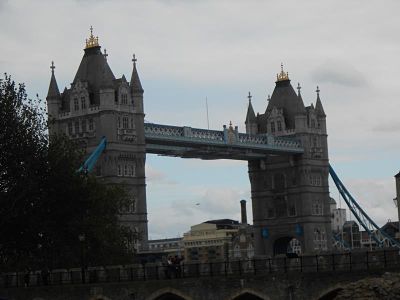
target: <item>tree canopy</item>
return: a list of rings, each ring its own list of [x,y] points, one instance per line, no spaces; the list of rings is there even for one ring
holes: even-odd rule
[[[85,261],[89,264],[107,264],[127,262],[129,258],[125,241],[130,232],[118,223],[118,210],[126,200],[126,192],[120,187],[107,186],[100,183],[94,176],[81,174],[76,171],[83,160],[83,154],[66,136],[56,136],[49,139],[47,132],[46,116],[39,99],[32,100],[28,98],[23,84],[16,85],[9,75],[0,80],[0,262],[6,269],[15,269],[41,267],[62,267],[79,266],[83,249],[85,254]]]

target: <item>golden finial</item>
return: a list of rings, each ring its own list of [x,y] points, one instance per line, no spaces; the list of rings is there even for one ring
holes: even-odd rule
[[[282,81],[289,80],[288,73],[289,72],[284,72],[283,67],[283,63],[281,63],[281,70],[280,74],[277,74],[277,81]]]
[[[91,25],[90,30],[90,35],[89,39],[86,39],[86,45],[85,49],[91,48],[94,47],[98,47],[99,45],[98,41],[98,37],[96,36],[95,38],[93,35],[93,28]]]

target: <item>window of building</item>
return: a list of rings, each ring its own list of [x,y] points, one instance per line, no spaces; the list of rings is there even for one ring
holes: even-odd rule
[[[240,246],[236,244],[234,248],[234,250],[233,257],[236,258],[240,258],[241,256],[241,251]]]
[[[73,126],[72,122],[69,122],[68,125],[68,134],[71,135],[73,134]]]
[[[129,199],[126,205],[126,207],[124,207],[124,212],[127,213],[134,213],[136,210],[136,199],[133,197]]]
[[[93,131],[94,130],[94,126],[93,119],[89,119],[89,131]]]
[[[321,199],[313,199],[312,202],[312,215],[323,215],[323,204]]]
[[[118,165],[117,168],[117,172],[118,176],[122,176],[122,169],[121,165]]]
[[[79,105],[78,98],[74,98],[74,110],[77,111],[79,110]]]
[[[90,105],[94,105],[95,104],[94,99],[94,93],[89,93],[89,101]]]
[[[311,143],[311,147],[320,147],[319,138],[315,136],[313,137],[312,138]]]
[[[299,255],[301,254],[301,242],[298,240],[294,238],[289,242],[289,247],[288,252],[293,253],[295,253]]]
[[[131,123],[131,127],[133,130],[134,126],[134,119],[132,118],[130,119]]]
[[[82,119],[81,129],[82,127],[82,132],[86,132],[87,130],[87,123],[85,119],[83,121]]]
[[[277,121],[277,128],[278,132],[281,132],[282,130],[282,125],[281,121]]]
[[[128,176],[128,169],[126,163],[124,166],[124,176]]]
[[[310,175],[310,184],[313,186],[320,186],[322,185],[322,181],[321,174],[318,173],[314,173]]]
[[[278,191],[283,191],[285,189],[286,185],[285,179],[285,175],[281,173],[275,173],[273,179],[273,188]]]
[[[136,165],[132,164],[128,166],[128,173],[130,177],[134,177],[135,175],[135,166]]]
[[[78,134],[79,132],[79,121],[76,121],[74,124],[75,134]]]
[[[287,205],[286,201],[284,197],[280,196],[281,197],[276,197],[274,200],[275,207],[276,211],[276,217],[286,217],[287,215]]]
[[[317,250],[327,250],[327,242],[326,238],[325,229],[323,228],[315,228],[314,231],[314,249]]]
[[[121,96],[122,104],[127,104],[127,94],[122,94]]]
[[[272,122],[270,124],[271,129],[271,133],[274,133],[275,131],[275,124],[276,123]]]
[[[86,98],[85,97],[81,97],[81,107],[82,109],[86,109]]]
[[[288,216],[296,216],[296,208],[295,201],[292,199],[288,201]]]
[[[123,123],[122,126],[123,124],[123,129],[127,129],[128,127],[128,117],[124,116],[123,119]]]
[[[117,127],[120,128],[121,128],[121,118],[122,117],[118,116],[117,121]]]
[[[313,118],[311,121],[311,128],[315,128],[315,121]]]

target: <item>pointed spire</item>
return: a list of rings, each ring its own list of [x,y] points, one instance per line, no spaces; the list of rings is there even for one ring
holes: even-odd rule
[[[317,115],[324,117],[326,117],[326,115],[323,108],[322,103],[320,99],[320,94],[319,96],[320,90],[318,86],[317,85],[317,89],[316,91],[317,95],[316,106],[315,104],[315,109],[317,113]]]
[[[103,55],[106,61],[107,61],[108,53],[107,55],[107,51],[108,50],[104,49],[104,54]]]
[[[60,94],[57,83],[54,73],[55,65],[54,67],[54,63],[52,60],[51,67],[50,65],[52,76],[51,74],[51,79],[49,87],[47,97],[45,98],[51,98],[60,97]]]
[[[133,61],[133,69],[130,84],[131,88],[133,92],[142,92],[142,94],[144,90],[143,89],[140,80],[137,70],[136,66],[136,62],[137,60],[135,54],[133,54],[132,63]]]
[[[246,117],[245,124],[252,123],[254,123],[256,120],[256,118],[254,110],[252,106],[251,99],[252,97],[250,91],[248,95],[249,96],[247,96],[249,100],[248,108]]]

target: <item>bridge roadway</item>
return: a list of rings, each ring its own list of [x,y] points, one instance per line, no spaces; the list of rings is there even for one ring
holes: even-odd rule
[[[397,250],[384,250],[386,251],[360,252],[294,257],[290,258],[282,257],[244,261],[235,261],[185,265],[179,273],[159,264],[151,264],[132,266],[117,266],[100,269],[91,268],[87,269],[86,283],[81,282],[81,269],[76,269],[53,271],[47,285],[43,285],[39,274],[32,274],[29,288],[23,286],[23,273],[16,276],[10,273],[1,275],[0,290],[0,299],[27,300],[160,300],[252,300],[315,299],[321,300],[334,299],[335,293],[347,288],[349,284],[362,279],[369,281],[384,274],[395,283],[400,280],[400,257]],[[371,297],[363,297],[359,294],[371,292],[364,286],[356,291],[360,299],[371,299]],[[387,292],[394,288],[393,283],[388,282],[388,287],[378,287]],[[397,284],[395,293],[400,292],[399,284]]]
[[[226,159],[245,160],[260,159],[264,158],[268,155],[285,155],[300,154],[304,152],[300,142],[292,137],[276,137],[267,134],[253,135],[238,132],[238,128],[230,126],[227,128],[225,125],[222,131],[165,125],[150,123],[145,123],[144,127],[146,146],[146,152],[162,155],[186,158],[215,159]]]

